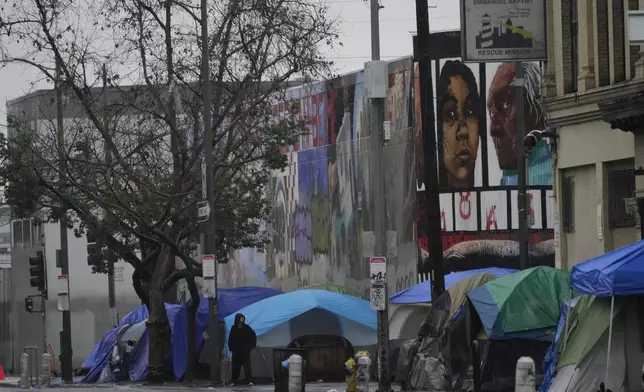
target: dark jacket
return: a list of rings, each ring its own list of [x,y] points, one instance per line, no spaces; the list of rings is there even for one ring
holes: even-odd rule
[[[228,341],[228,347],[233,354],[242,355],[247,355],[252,349],[256,347],[257,343],[256,333],[254,331],[250,326],[244,323],[239,328],[238,324],[239,320],[243,315],[239,313],[235,317],[235,324],[231,329]]]

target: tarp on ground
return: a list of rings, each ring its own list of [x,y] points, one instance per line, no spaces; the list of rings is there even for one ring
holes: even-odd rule
[[[570,299],[570,273],[550,267],[543,267],[532,268],[499,278],[471,290],[468,296],[478,315],[489,339],[504,339],[515,338],[537,340],[552,340],[558,322],[561,305]]]
[[[258,336],[258,342],[263,346],[286,345],[300,333],[293,334],[293,329],[308,334],[321,334],[320,329],[329,323],[320,321],[321,314],[330,314],[336,317],[339,327],[335,330],[356,346],[369,345],[365,340],[375,340],[377,325],[376,311],[372,310],[368,301],[348,295],[320,290],[308,289],[291,292],[261,300],[240,310],[246,319],[246,323],[252,327]],[[234,322],[235,313],[225,318],[226,336],[226,343]],[[319,316],[306,318],[306,315],[316,310],[321,311]],[[293,325],[291,321],[300,320],[302,325]],[[267,339],[270,335],[270,343],[262,343],[263,337]],[[226,355],[231,355],[226,344]]]
[[[129,324],[135,324],[145,320],[148,318],[148,311],[146,306],[142,305],[126,315],[119,321],[118,327],[122,327]],[[103,337],[94,347],[81,366],[81,368],[91,368],[95,365],[96,353],[101,349],[101,344],[114,330],[118,331],[118,328],[115,328],[106,332]]]
[[[103,369],[107,366],[108,360],[116,343],[119,331],[126,326],[124,325],[108,331],[97,345],[98,349],[96,350],[94,364],[90,371],[79,383],[89,383],[97,381]],[[130,378],[133,380],[139,380],[144,378],[147,374],[148,350],[142,348],[134,351],[138,352],[134,357],[130,371]],[[181,306],[170,304],[165,304],[171,329],[173,329],[176,315]],[[141,339],[137,344],[137,347],[147,344],[147,329]]]
[[[284,293],[273,288],[249,286],[248,287],[226,288],[220,288],[217,293],[218,301],[219,320],[222,321],[228,316],[237,312],[241,309],[260,300]],[[173,361],[173,371],[176,379],[180,379],[185,374],[187,363],[187,327],[188,307],[191,301],[186,302],[177,313],[173,335],[172,355]],[[208,298],[201,296],[196,316],[195,325],[197,355],[198,357],[203,347],[203,333],[209,328],[209,302]]]
[[[398,358],[396,372],[401,384],[408,385],[422,389],[435,387],[419,381],[423,379],[422,374],[426,373],[421,359],[428,357],[438,358],[442,356],[449,365],[450,373],[446,375],[440,372],[436,373],[432,377],[450,377],[454,379],[463,376],[471,360],[466,332],[467,328],[463,310],[467,302],[467,292],[497,278],[490,273],[479,273],[460,280],[453,284],[433,302],[417,334],[422,339],[405,342],[401,347]],[[447,348],[444,352],[441,347]]]
[[[395,294],[390,297],[390,302],[393,304],[408,304],[431,303],[431,292],[432,290],[431,283],[428,279],[427,281],[414,285]],[[518,270],[492,267],[490,268],[476,269],[451,273],[445,276],[445,289],[447,289],[457,282],[469,277],[482,273],[488,273],[496,277],[500,277],[517,272]]]
[[[576,291],[587,294],[603,297],[617,295],[644,295],[644,239],[634,243],[576,265],[572,268],[571,279],[571,287]]]

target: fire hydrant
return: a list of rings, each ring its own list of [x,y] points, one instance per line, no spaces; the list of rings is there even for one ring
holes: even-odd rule
[[[345,362],[345,371],[347,386],[346,392],[358,392],[358,380],[361,378],[367,377],[367,384],[368,386],[369,368],[370,363],[369,354],[367,351],[360,351]]]

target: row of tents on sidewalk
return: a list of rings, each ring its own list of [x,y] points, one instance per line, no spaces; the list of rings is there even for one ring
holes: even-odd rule
[[[518,271],[493,268],[446,275],[446,292],[433,301],[427,282],[393,295],[390,303],[431,303],[424,321],[418,327],[418,338],[390,344],[394,374],[404,386],[422,390],[435,389],[468,390],[471,365],[480,361],[482,371],[477,376],[484,390],[511,390],[514,385],[514,365],[520,356],[533,356],[542,376],[541,391],[587,391],[603,382],[615,392],[641,388],[644,357],[642,312],[644,289],[644,240],[578,265],[569,273],[545,266]],[[368,302],[349,294],[329,291],[328,286],[285,293],[267,288],[245,287],[219,290],[218,297],[221,318],[228,336],[236,312],[244,313],[247,322],[257,333],[259,346],[253,360],[254,375],[264,372],[270,379],[273,348],[319,345],[320,338],[331,336],[342,337],[344,352],[334,365],[342,371],[342,364],[353,352],[365,348],[373,353],[376,341],[376,315]],[[143,306],[126,316],[116,328],[107,332],[83,364],[90,370],[82,382],[140,380],[146,376],[148,343],[145,327],[146,311]],[[167,363],[177,379],[182,379],[186,368],[187,305],[167,305],[172,332],[172,356]],[[196,323],[197,352],[203,352],[203,333],[208,329],[207,302],[205,298],[200,303]],[[120,374],[114,374],[113,359],[119,345],[131,345],[128,364]],[[474,340],[478,349],[476,357],[472,355],[471,344]]]

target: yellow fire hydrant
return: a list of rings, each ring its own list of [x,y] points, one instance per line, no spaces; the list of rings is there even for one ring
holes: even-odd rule
[[[369,353],[366,351],[359,351],[352,357],[348,359],[345,363],[345,372],[346,378],[347,388],[346,392],[357,392],[358,386],[359,371],[358,366],[358,362],[359,358],[364,357],[368,357]]]

